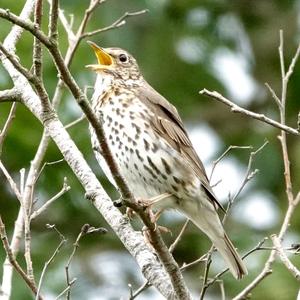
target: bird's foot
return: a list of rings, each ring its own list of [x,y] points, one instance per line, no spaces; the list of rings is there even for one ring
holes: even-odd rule
[[[138,204],[147,208],[159,203],[160,201],[164,200],[164,199],[172,196],[172,194],[168,193],[164,193],[159,195],[148,199],[138,198],[137,197],[137,202]]]
[[[130,220],[133,219],[133,218],[136,214],[134,210],[132,208],[128,207],[126,209],[126,215]]]

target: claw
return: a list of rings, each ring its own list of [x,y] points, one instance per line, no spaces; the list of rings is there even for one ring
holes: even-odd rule
[[[133,209],[132,209],[128,207],[126,209],[126,214],[127,216],[130,220],[133,219],[133,218],[136,214]]]

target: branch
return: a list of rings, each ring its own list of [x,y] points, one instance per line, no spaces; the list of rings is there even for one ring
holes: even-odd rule
[[[20,207],[17,219],[15,223],[12,240],[10,247],[14,258],[17,254],[18,253],[23,230],[23,211]],[[11,292],[12,272],[13,272],[12,265],[9,261],[8,256],[5,260],[3,267],[2,290],[4,293],[1,297],[2,300],[6,300],[10,299]],[[16,44],[20,37],[23,32],[23,28],[15,25],[6,37],[4,43],[8,50],[14,53],[16,48]],[[29,18],[33,11],[35,2],[34,0],[27,0],[21,12],[20,17],[25,19]],[[22,172],[21,175],[21,184],[20,188],[22,194],[23,191],[23,186],[22,182],[24,177]],[[16,95],[19,99],[19,91],[15,88],[17,92]],[[21,88],[20,91],[24,91]]]
[[[10,62],[21,74],[27,78],[27,80],[33,84],[39,96],[41,103],[43,107],[43,113],[46,114],[53,113],[53,112],[48,96],[47,92],[44,87],[43,83],[38,76],[35,75],[28,70],[19,63],[15,56],[8,52],[4,46],[0,43],[0,50],[4,55]],[[18,18],[17,16],[14,17]],[[1,8],[0,11],[1,13]]]
[[[278,255],[282,262],[294,277],[300,282],[300,272],[291,262],[288,258],[283,249],[280,241],[278,237],[275,234],[271,236],[271,238]]]
[[[3,143],[8,133],[8,131],[15,117],[16,107],[17,107],[16,102],[14,102],[11,107],[9,114],[5,123],[3,127],[2,131],[0,131],[0,156],[1,158],[2,150]]]
[[[236,113],[240,113],[248,116],[249,117],[253,118],[285,131],[288,133],[293,134],[299,136],[300,132],[296,129],[290,127],[273,120],[267,117],[263,114],[254,113],[254,112],[247,110],[237,105],[226,98],[222,96],[222,95],[215,91],[209,91],[206,89],[202,89],[199,93],[206,96],[210,97],[220,102],[221,102],[230,107],[232,112]]]
[[[57,43],[58,35],[58,31],[57,27],[58,23],[59,7],[58,9],[59,1],[57,0],[51,0],[50,10],[49,27],[49,32],[48,36],[50,41],[52,41],[52,43]]]
[[[3,300],[9,300],[11,295],[12,287],[13,266],[10,262],[9,258],[7,257],[4,262],[3,265],[3,271],[1,288],[2,290],[2,296],[0,293],[0,299]],[[15,224],[13,232],[13,234],[10,245],[11,253],[15,259],[19,250],[23,231],[23,211],[20,207],[18,214]]]
[[[33,72],[37,77],[41,79],[42,77],[42,51],[41,42],[36,38],[34,38],[33,51]],[[43,1],[41,0],[37,0],[35,6],[34,19],[34,23],[35,23],[37,28],[39,29],[41,28],[43,9]]]
[[[279,232],[277,236],[278,240],[281,242],[288,229],[294,211],[300,200],[297,198],[300,198],[299,193],[294,199],[292,188],[291,176],[290,171],[290,166],[286,136],[287,131],[282,128],[280,137],[279,137],[281,144],[284,166],[284,175],[288,206],[287,210],[285,214],[284,219]],[[281,71],[282,87],[281,97],[280,101],[281,103],[281,107],[279,107],[281,125],[285,127],[285,117],[286,101],[287,87],[289,79],[293,71],[296,62],[299,57],[300,49],[300,43],[290,65],[286,74],[285,72],[285,68],[283,48],[283,32],[281,29],[280,33],[280,37],[279,54]],[[272,266],[276,256],[276,249],[273,249],[270,254],[266,262],[264,267],[257,277],[232,300],[239,300],[243,299],[266,277],[272,273]]]
[[[14,88],[12,88],[12,89],[0,91],[0,102],[20,102],[20,96],[18,91]]]
[[[72,188],[67,184],[66,178],[65,177],[64,182],[62,189],[55,195],[50,199],[47,201],[38,209],[31,214],[30,218],[31,222],[33,220],[43,212],[54,202],[58,199],[64,194]]]
[[[10,185],[12,190],[16,196],[17,198],[20,202],[21,204],[22,198],[22,197],[18,188],[15,182],[3,164],[1,160],[0,162],[0,168],[2,171],[7,180]]]
[[[35,300],[39,300],[38,299],[40,293],[41,287],[43,280],[44,277],[47,269],[52,262],[55,258],[57,254],[58,254],[60,250],[66,242],[67,240],[65,238],[61,238],[59,245],[57,247],[54,252],[49,259],[45,264],[42,271],[39,282]]]
[[[101,227],[99,228],[95,228],[89,225],[90,224],[86,224],[84,225],[83,225],[80,232],[77,237],[75,242],[73,245],[73,250],[71,254],[65,267],[65,270],[67,282],[67,294],[66,299],[69,300],[70,300],[70,295],[71,289],[70,291],[71,286],[74,282],[77,279],[74,279],[70,281],[69,269],[70,265],[79,246],[79,242],[84,235],[98,233],[103,234],[107,233],[107,230],[106,229]]]
[[[95,30],[90,32],[84,33],[81,36],[82,40],[84,38],[90,37],[113,29],[116,29],[126,24],[126,19],[133,16],[136,16],[147,13],[149,11],[146,9],[135,12],[127,12],[118,19],[115,21],[110,25],[106,27]]]
[[[37,292],[37,288],[36,285],[32,281],[26,274],[20,266],[16,260],[11,250],[8,240],[5,228],[5,226],[2,220],[1,215],[0,218],[0,235],[5,251],[10,262],[23,279],[27,285],[32,291],[36,296]],[[39,300],[43,300],[42,296],[37,297]]]
[[[214,161],[213,162],[211,173],[209,177],[209,180],[211,183],[212,177],[216,167],[225,156],[233,149],[251,149],[254,147],[250,146],[240,146],[230,145],[221,155],[221,156]]]

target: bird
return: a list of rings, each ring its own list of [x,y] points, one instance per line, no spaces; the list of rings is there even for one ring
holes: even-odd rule
[[[237,279],[243,278],[247,273],[247,268],[225,231],[218,213],[218,209],[224,210],[214,193],[208,179],[204,166],[196,152],[176,108],[144,79],[136,60],[130,53],[120,48],[103,48],[94,43],[89,41],[97,59],[97,63],[85,66],[97,74],[91,101],[93,111],[102,123],[105,137],[121,176],[123,177],[136,199],[154,207],[154,209],[174,209],[180,212],[193,222],[200,230],[206,234],[223,258],[233,276]],[[117,186],[102,153],[100,145],[94,130],[90,124],[91,141],[97,160],[106,176],[113,185]]]

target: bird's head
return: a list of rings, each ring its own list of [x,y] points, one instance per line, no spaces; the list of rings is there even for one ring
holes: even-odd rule
[[[128,79],[137,80],[141,77],[140,73],[139,68],[135,59],[126,51],[120,48],[104,48],[100,47],[94,43],[89,41],[89,44],[93,49],[97,58],[98,62],[97,64],[87,65],[86,67],[102,75],[108,74],[112,75],[115,79],[128,80]]]

